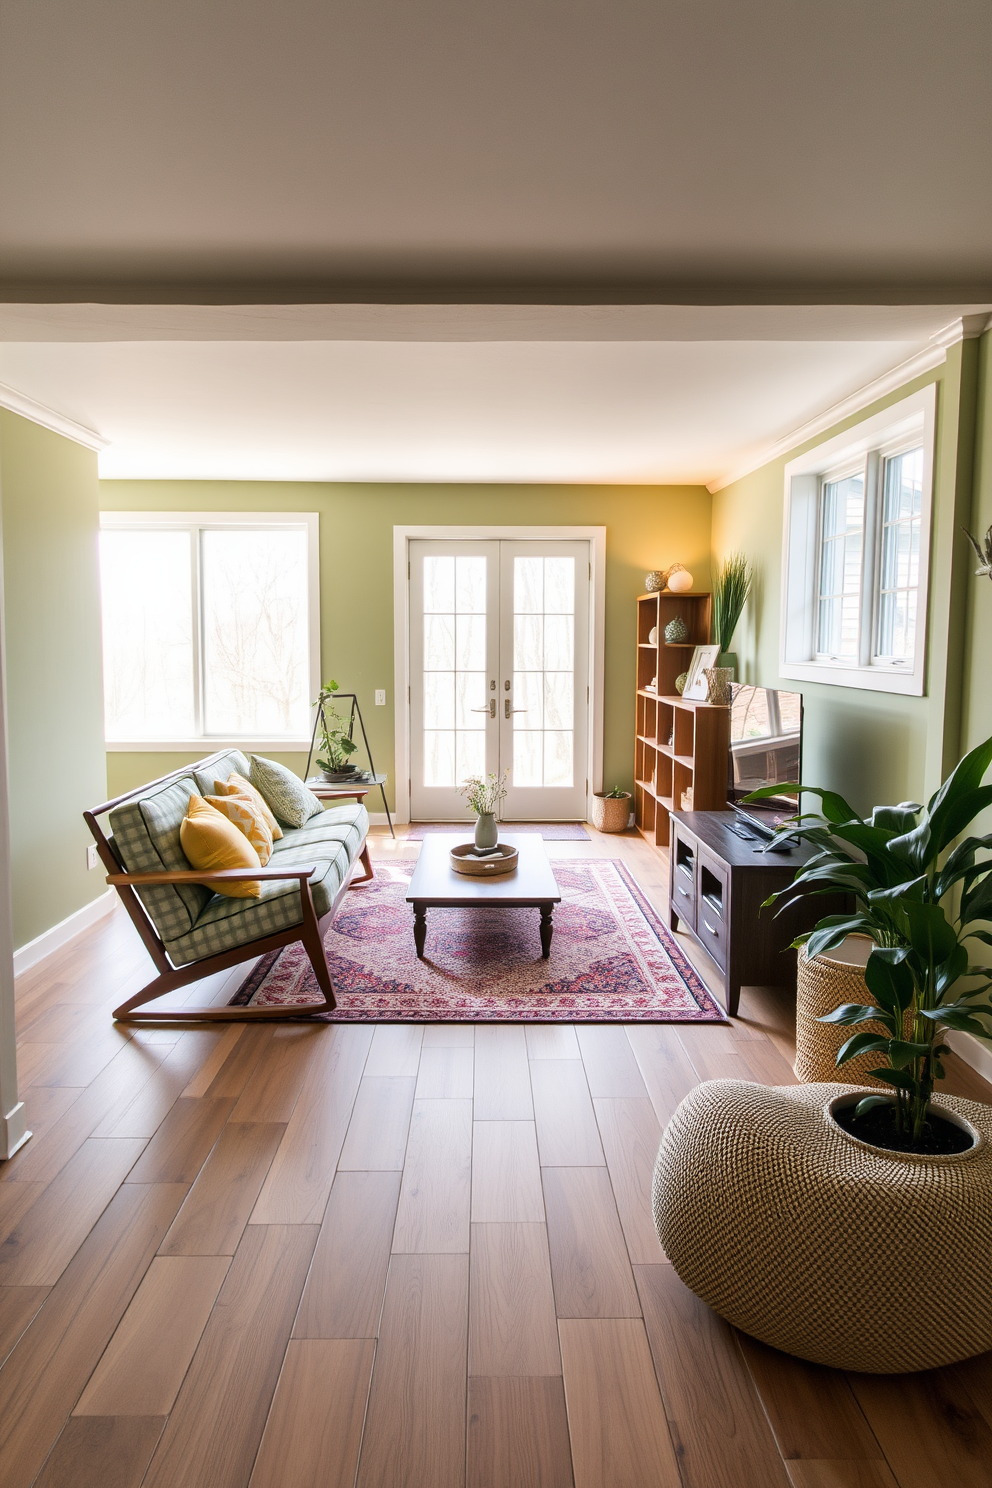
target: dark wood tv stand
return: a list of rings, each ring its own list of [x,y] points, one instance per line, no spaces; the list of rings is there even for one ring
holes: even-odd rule
[[[799,866],[813,856],[815,849],[801,844],[784,853],[766,853],[767,839],[745,840],[730,828],[753,831],[730,810],[671,812],[670,869],[670,926],[688,930],[713,960],[719,972],[724,1003],[730,1016],[737,1013],[742,985],[796,985],[796,951],[789,949],[790,942],[824,916],[849,908],[847,895],[814,897],[775,917],[773,910],[760,910],[766,897],[790,884]]]

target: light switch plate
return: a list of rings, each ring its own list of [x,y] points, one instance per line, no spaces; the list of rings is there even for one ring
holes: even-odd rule
[[[97,848],[95,844],[87,845],[86,852],[86,859],[87,869],[91,870],[97,868],[98,862]]]
[[[385,689],[375,689],[375,706],[386,706],[386,693]]]

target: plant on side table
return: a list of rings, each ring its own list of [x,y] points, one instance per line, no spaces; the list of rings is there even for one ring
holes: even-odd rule
[[[314,706],[319,708],[319,750],[316,761],[326,779],[333,780],[354,772],[355,766],[349,763],[349,757],[359,748],[351,736],[351,723],[343,718],[334,705],[335,698],[339,685],[334,679],[323,683]]]
[[[872,1004],[845,1003],[820,1021],[853,1027],[871,1021],[882,1030],[855,1032],[838,1051],[838,1067],[860,1054],[878,1052],[889,1060],[870,1074],[892,1088],[892,1095],[873,1094],[837,1107],[833,1114],[845,1129],[862,1140],[894,1150],[937,1153],[962,1152],[973,1144],[969,1134],[930,1107],[935,1083],[944,1077],[942,1034],[950,1028],[992,1041],[990,991],[992,980],[985,967],[971,965],[967,941],[992,945],[992,835],[968,836],[948,850],[992,802],[992,785],[981,784],[992,759],[991,739],[965,757],[925,807],[912,803],[876,808],[869,819],[861,819],[837,792],[803,786],[801,794],[819,797],[821,813],[801,812],[778,833],[781,839],[797,837],[821,849],[798,873],[792,885],[767,901],[787,906],[799,895],[846,891],[856,898],[855,914],[829,916],[798,940],[810,958],[837,947],[851,934],[867,935],[875,943],[864,970]],[[780,786],[755,792],[748,800],[783,792]],[[962,980],[973,984],[959,991]]]

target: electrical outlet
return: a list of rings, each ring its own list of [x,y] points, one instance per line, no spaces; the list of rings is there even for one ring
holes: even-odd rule
[[[375,706],[386,706],[386,693],[385,689],[375,689]]]
[[[86,849],[86,859],[87,869],[91,870],[97,868],[98,864],[98,857],[96,845],[88,845]]]

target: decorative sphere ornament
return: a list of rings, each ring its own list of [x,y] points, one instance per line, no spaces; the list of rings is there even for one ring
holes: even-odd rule
[[[663,589],[665,585],[665,573],[659,570],[655,570],[648,573],[645,578],[645,589],[647,593],[652,593],[657,592]]]
[[[671,644],[685,643],[689,635],[689,629],[685,620],[680,616],[676,616],[666,625],[664,633],[666,643]]]
[[[681,564],[675,564],[668,574],[668,589],[674,593],[683,593],[692,589],[693,577]]]
[[[680,674],[675,680],[674,685],[677,693],[681,696],[688,680],[688,673],[687,671]]]

